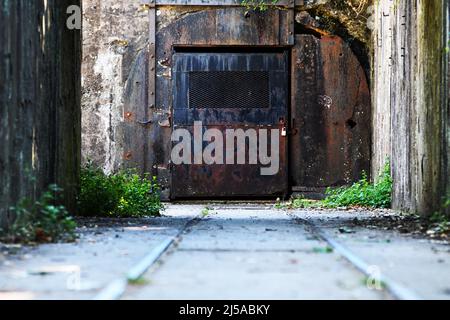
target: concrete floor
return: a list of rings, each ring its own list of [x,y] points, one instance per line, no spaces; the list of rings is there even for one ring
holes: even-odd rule
[[[414,238],[385,230],[350,226],[352,218],[362,219],[379,216],[378,212],[316,211],[286,211],[274,209],[272,204],[191,204],[169,205],[164,217],[147,219],[109,222],[100,221],[97,227],[90,225],[79,230],[81,238],[74,244],[53,244],[30,248],[2,247],[0,257],[0,299],[89,299],[95,296],[113,280],[123,278],[126,272],[165,239],[179,235],[176,242],[144,275],[140,281],[127,287],[122,299],[392,299],[391,295],[381,287],[377,289],[367,284],[367,277],[335,251],[328,250],[328,244],[318,238],[303,221],[310,221],[365,260],[376,270],[380,271],[425,299],[450,299],[450,246],[446,243]],[[186,225],[193,217],[204,215],[206,205],[210,208],[208,215],[195,223]],[[343,228],[349,232],[341,233]]]

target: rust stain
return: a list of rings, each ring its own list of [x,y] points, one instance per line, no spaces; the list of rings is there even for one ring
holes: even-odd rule
[[[124,115],[125,120],[128,121],[132,121],[133,119],[133,113],[131,112],[126,112]]]
[[[123,157],[124,160],[129,161],[132,159],[132,152],[129,151],[125,153]]]

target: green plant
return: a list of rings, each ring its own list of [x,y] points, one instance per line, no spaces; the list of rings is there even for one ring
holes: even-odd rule
[[[444,209],[446,209],[450,207],[450,196],[447,196],[447,198],[444,202]]]
[[[316,253],[329,254],[334,252],[334,250],[333,248],[329,246],[324,246],[326,247],[315,247],[313,248],[313,252]]]
[[[128,279],[128,284],[134,286],[143,286],[151,284],[149,283],[151,282],[143,277],[139,277],[141,278],[133,279]]]
[[[336,189],[327,189],[327,198],[320,203],[324,206],[330,208],[354,206],[358,206],[372,208],[388,208],[391,206],[392,198],[391,194],[392,192],[392,179],[390,173],[390,164],[387,163],[375,183],[370,183],[366,174],[363,174],[363,178],[349,187],[344,187]]]
[[[286,205],[282,202],[280,198],[277,198],[274,206],[275,209],[280,209],[278,210],[285,209],[286,207]]]
[[[29,199],[22,199],[16,206],[9,208],[15,217],[13,224],[2,237],[4,241],[13,242],[56,242],[62,240],[67,241],[71,241],[75,239],[75,232],[76,224],[64,206],[56,204],[62,191],[57,185],[50,185],[48,189],[41,196],[36,202]]]
[[[124,170],[115,174],[107,175],[100,169],[95,167],[89,163],[82,169],[81,178],[81,191],[79,197],[79,215],[86,216],[103,216],[132,217],[149,216],[158,215],[163,208],[160,198],[160,189],[155,178],[148,175],[142,177],[133,170]]]
[[[120,191],[120,196],[117,208],[113,211],[114,215],[124,217],[133,217],[158,215],[163,208],[160,198],[160,190],[155,177],[150,178],[150,176],[146,175],[142,178],[131,170],[126,172],[122,172],[112,177]]]
[[[207,207],[206,207],[202,209],[201,215],[203,218],[207,217],[210,213],[211,208]]]
[[[430,216],[428,224],[428,229],[430,229],[426,232],[431,235],[437,234],[441,235],[450,233],[450,221],[448,216],[443,211],[441,212],[436,212]],[[448,203],[444,204],[444,209],[446,208],[447,204]]]
[[[390,165],[389,161],[384,167],[382,172],[375,183],[370,183],[365,173],[363,173],[363,178],[349,187],[343,187],[335,189],[329,188],[326,192],[326,197],[324,200],[318,201],[306,199],[302,197],[292,199],[290,202],[284,205],[277,203],[275,207],[280,209],[285,208],[302,209],[315,208],[332,208],[358,206],[372,208],[388,208],[391,206],[392,180],[390,173]]]
[[[320,201],[310,200],[311,199],[306,199],[303,197],[299,197],[292,200],[291,206],[295,208],[316,208],[321,206],[321,205]]]
[[[81,169],[81,180],[80,178],[81,188],[78,200],[78,214],[82,216],[105,216],[113,212],[117,208],[120,197],[120,190],[113,178],[105,174],[102,169],[96,167],[89,163]]]
[[[269,4],[275,5],[277,4],[279,0],[241,0],[241,4],[246,8],[247,12],[250,11],[258,11],[263,12],[269,9]]]

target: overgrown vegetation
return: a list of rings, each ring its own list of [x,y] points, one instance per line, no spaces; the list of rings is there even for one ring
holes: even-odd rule
[[[138,217],[159,215],[163,207],[160,198],[160,189],[155,178],[148,175],[141,177],[133,170],[124,170],[115,174],[107,175],[99,168],[94,167],[91,163],[82,168],[81,177],[81,190],[79,198],[79,215],[84,216],[130,217]]]
[[[330,0],[308,10],[313,16],[318,17],[323,29],[327,30],[334,33],[343,26],[349,35],[367,45],[370,41],[371,28],[373,23],[374,7],[375,0]]]
[[[122,171],[112,175],[107,175],[100,169],[89,164],[82,169],[81,178],[81,190],[78,200],[79,209],[78,214],[82,216],[129,217],[157,216],[163,208],[160,198],[159,187],[155,179],[148,176],[142,178],[133,170]],[[23,199],[16,206],[9,208],[15,218],[8,230],[0,230],[0,241],[11,243],[43,243],[63,241],[73,241],[76,237],[75,231],[76,223],[63,205],[59,205],[62,189],[55,185],[51,185],[36,201],[29,199]]]
[[[351,207],[380,208],[388,208],[391,206],[392,196],[392,180],[390,172],[390,166],[388,162],[377,180],[373,184],[368,180],[367,175],[363,172],[363,178],[349,187],[343,187],[335,189],[329,188],[326,193],[326,199],[319,201],[315,201],[302,198],[295,198],[286,206],[292,208],[328,208]]]
[[[9,208],[16,218],[10,228],[5,232],[1,232],[1,240],[5,242],[40,243],[44,242],[73,241],[75,238],[75,232],[76,224],[64,206],[58,204],[62,190],[57,185],[51,185],[41,196],[36,202],[29,199],[21,200],[15,207]]]
[[[269,5],[275,5],[280,1],[278,0],[241,0],[241,4],[245,7],[247,11],[258,11],[262,12],[266,11],[269,7]]]
[[[450,206],[450,196],[444,202],[441,212],[436,212],[429,218],[427,230],[427,234],[432,237],[448,238],[450,234],[450,221],[449,217],[446,212]]]
[[[363,174],[363,178],[348,188],[329,189],[327,192],[327,196],[323,203],[326,207],[341,207],[358,206],[372,208],[388,208],[391,206],[392,198],[392,180],[390,172],[390,165],[386,164],[381,174],[378,178],[375,183],[370,183],[365,173]]]
[[[373,23],[374,7],[376,0],[330,0],[320,2],[316,4],[305,4],[303,9],[312,14],[320,23],[322,28],[334,34],[339,29],[343,26],[350,36],[368,45],[370,38],[370,29]],[[278,8],[279,0],[241,0],[241,4],[249,11],[258,11],[263,12],[267,10],[271,7]]]

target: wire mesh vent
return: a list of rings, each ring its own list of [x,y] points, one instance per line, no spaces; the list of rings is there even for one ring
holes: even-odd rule
[[[243,109],[256,108],[269,108],[270,104],[269,79],[269,72],[260,71],[203,71],[199,72],[189,72],[189,108],[239,108]]]

